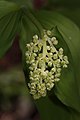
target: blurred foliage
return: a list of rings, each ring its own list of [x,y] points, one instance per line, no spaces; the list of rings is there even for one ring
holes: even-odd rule
[[[26,6],[27,4],[27,7],[32,8],[33,6],[33,0],[6,0],[8,1],[12,2],[10,1],[17,3],[17,4],[23,6],[21,5]]]
[[[80,0],[66,0],[68,1],[64,0],[48,0],[48,3],[46,7],[47,9],[51,10],[55,11],[54,10],[66,16],[72,20],[80,27]]]
[[[75,5],[75,9],[76,7],[80,7],[79,4],[80,6],[80,0],[66,0],[68,1],[64,0],[48,0],[49,4],[49,5],[54,7],[55,6],[59,6],[57,7],[61,6],[64,7],[62,6],[67,7],[73,8]]]
[[[80,8],[72,9],[66,9],[62,8],[64,9],[58,10],[55,11],[59,12],[72,20],[78,25],[79,28],[80,26]]]
[[[7,71],[8,72],[0,73],[0,109],[6,110],[4,109],[8,110],[11,104],[11,100],[13,103],[14,99],[16,101],[19,96],[28,96],[28,91],[26,87],[24,79],[23,72],[22,72],[20,67],[16,67],[18,68],[13,68]]]

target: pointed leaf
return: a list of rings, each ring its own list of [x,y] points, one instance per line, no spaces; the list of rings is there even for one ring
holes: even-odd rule
[[[17,30],[20,17],[20,15],[21,13],[17,11],[20,9],[19,6],[14,3],[3,0],[0,0],[0,59],[2,57],[12,44],[13,42],[13,40],[16,34]]]
[[[58,119],[65,120],[73,120],[71,118],[71,114],[68,108],[63,105],[56,97],[57,96],[54,96],[53,101],[54,102],[50,101],[50,99],[48,97],[42,98],[36,101],[35,102],[36,105],[40,114],[40,119],[43,120],[60,120]]]
[[[0,0],[0,19],[9,13],[14,12],[12,11],[16,11],[20,8],[19,7],[17,4],[3,0]]]
[[[80,71],[77,71],[78,69],[79,64],[80,66],[79,61],[80,60],[79,57],[80,41],[80,32],[78,28],[77,29],[76,25],[66,18],[56,13],[52,12],[44,11],[42,11],[35,14],[36,17],[45,29],[51,29],[53,27],[58,26],[58,28],[69,48],[72,56],[73,62],[74,64],[73,65],[69,67],[69,71],[67,71],[65,70],[62,76],[62,82],[60,82],[56,88],[57,89],[57,93],[55,90],[55,93],[60,100],[66,105],[78,110],[79,112],[80,110],[80,96],[78,95],[78,91],[77,89],[78,85],[77,83],[79,78],[80,80],[80,73],[78,76],[78,80],[77,77],[77,73]],[[73,70],[74,72],[74,76],[72,75],[70,75],[72,71],[70,70],[75,69]],[[64,49],[66,49],[65,47]],[[72,76],[74,77],[71,77]]]
[[[2,19],[0,21],[0,58],[3,57],[3,56],[6,52],[11,46],[15,37],[16,33],[18,29],[18,25],[20,16],[20,13],[18,12],[14,13],[14,12],[6,16]]]

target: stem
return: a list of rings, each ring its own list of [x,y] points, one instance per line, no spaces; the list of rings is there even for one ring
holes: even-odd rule
[[[47,57],[46,56],[47,50],[46,42],[46,39],[43,39],[43,58]]]
[[[51,42],[51,41],[48,40],[48,42],[53,48],[56,53],[58,53],[58,51],[57,50]]]
[[[47,52],[46,40],[47,39],[43,38],[43,61],[45,59]],[[42,67],[42,71],[44,72],[45,68],[45,60]]]

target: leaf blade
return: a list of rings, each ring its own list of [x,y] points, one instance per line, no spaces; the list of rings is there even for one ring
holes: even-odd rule
[[[2,58],[6,52],[11,46],[12,44],[18,29],[18,24],[20,16],[20,13],[18,12],[15,13],[15,12],[12,13],[6,16],[1,20],[0,21],[0,58]]]
[[[75,70],[76,71],[76,67],[77,69],[79,64],[76,63],[79,63],[79,59],[78,55],[80,47],[79,48],[80,43],[79,45],[80,41],[79,36],[80,31],[79,30],[76,26],[76,25],[71,22],[71,21],[64,17],[56,13],[51,12],[47,12],[43,11],[42,12],[38,12],[38,14],[35,14],[36,17],[45,29],[51,29],[53,27],[58,26],[59,30],[60,31],[62,35],[70,50],[72,56],[73,62],[75,64],[71,65],[74,67],[74,72]],[[57,95],[58,98],[65,104],[73,108],[78,110],[79,112],[80,110],[80,102],[79,104],[80,97],[78,93],[79,91],[77,89],[78,84],[77,83],[78,82],[77,77],[75,80],[75,78],[71,79],[73,78],[70,79],[68,75],[69,80],[73,82],[74,80],[74,86],[75,87],[71,86],[72,88],[71,93],[72,93],[71,95],[74,100],[73,99],[73,103],[70,99],[71,98],[67,98],[70,96],[64,98],[66,99],[64,101],[63,99],[63,95],[62,95],[60,94],[60,90],[58,90]],[[67,89],[70,90],[68,89],[70,88],[66,88],[67,96],[68,94]],[[60,85],[56,88],[58,89],[61,85]],[[64,81],[66,77],[67,76],[64,76]],[[76,79],[76,88],[75,85],[75,81]],[[75,97],[77,93],[77,98],[75,98]],[[64,31],[62,34],[61,30]],[[77,44],[79,44],[78,47],[77,49]],[[76,75],[75,72],[72,74],[75,74],[76,77]],[[63,85],[66,87],[66,84]],[[77,36],[74,36],[75,34]],[[71,37],[71,39],[68,38]],[[74,92],[75,94],[75,95],[73,94]],[[75,46],[75,51],[74,49]],[[67,85],[68,87],[68,82]],[[76,42],[75,40],[76,38]],[[75,92],[76,90],[76,94]],[[78,101],[78,105],[77,103]],[[73,34],[74,32],[74,35]],[[80,79],[80,76],[79,77]],[[63,90],[64,92],[64,89]],[[64,95],[65,96],[65,93]]]
[[[18,5],[12,2],[9,2],[4,0],[0,0],[0,19],[11,12],[16,11],[20,9]]]

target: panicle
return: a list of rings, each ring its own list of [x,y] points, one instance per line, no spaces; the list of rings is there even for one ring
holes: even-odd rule
[[[27,44],[26,46],[27,50],[25,54],[26,58],[26,63],[30,65],[29,66],[30,74],[29,73],[30,83],[29,81],[28,86],[30,90],[30,94],[32,95],[34,99],[39,99],[41,97],[45,97],[47,95],[47,91],[50,91],[54,86],[56,81],[57,83],[60,79],[62,68],[67,68],[68,63],[69,65],[68,57],[66,56],[64,56],[64,52],[63,48],[61,48],[57,49],[56,47],[58,43],[58,41],[56,37],[55,36],[51,37],[51,33],[52,34],[50,30],[44,30],[44,35],[40,39],[38,35],[34,35],[31,43]]]

